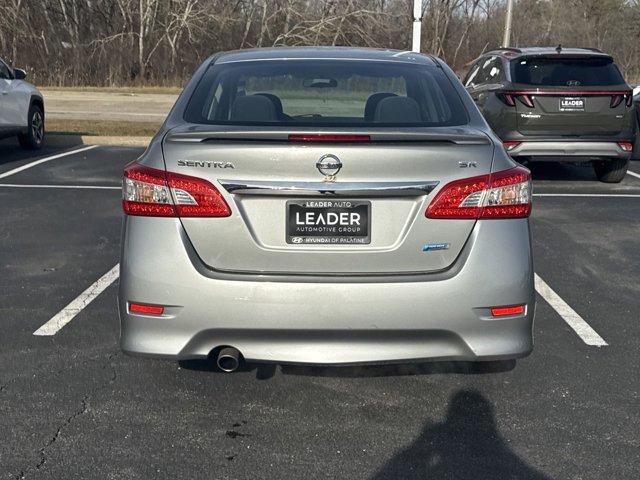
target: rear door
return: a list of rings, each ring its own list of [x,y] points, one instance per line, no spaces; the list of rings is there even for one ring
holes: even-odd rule
[[[418,65],[394,62],[307,59],[216,64],[203,77],[185,112],[186,125],[174,129],[164,138],[163,149],[167,170],[207,179],[218,188],[232,209],[230,218],[182,218],[182,224],[198,256],[213,269],[236,272],[340,275],[385,274],[441,271],[451,266],[469,239],[476,220],[437,220],[425,218],[426,207],[440,188],[451,180],[490,172],[494,147],[485,134],[467,126],[469,117],[449,78],[435,65]]]
[[[471,71],[466,83],[468,91],[476,104],[482,111],[489,96],[493,92],[502,86],[502,82],[505,80],[503,62],[501,58],[497,56],[489,56],[482,59],[476,64],[477,72]]]
[[[628,89],[617,68],[609,57],[569,57],[561,55],[546,57],[531,57],[519,58],[513,62],[512,74],[516,96],[517,123],[519,132],[526,135],[564,136],[618,135],[625,126],[624,117],[626,110],[624,95]]]
[[[7,129],[10,125],[10,116],[8,112],[8,104],[7,99],[9,92],[9,88],[10,86],[9,81],[11,77],[9,70],[5,63],[0,58],[0,130]]]

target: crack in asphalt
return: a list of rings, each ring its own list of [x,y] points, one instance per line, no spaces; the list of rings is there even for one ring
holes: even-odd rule
[[[20,480],[26,479],[27,474],[40,471],[46,463],[48,458],[47,451],[51,446],[55,444],[64,429],[70,425],[74,420],[83,415],[89,410],[89,399],[98,392],[114,382],[117,378],[117,373],[116,369],[112,364],[112,360],[119,355],[119,352],[115,352],[108,355],[102,366],[102,370],[110,369],[112,374],[109,378],[105,380],[102,384],[83,396],[81,403],[81,407],[72,414],[61,424],[57,428],[53,435],[39,451],[40,460],[35,466],[20,470],[15,479]]]
[[[4,384],[0,385],[0,393],[2,393],[8,386],[19,378],[20,378],[20,376],[16,376],[5,382]]]

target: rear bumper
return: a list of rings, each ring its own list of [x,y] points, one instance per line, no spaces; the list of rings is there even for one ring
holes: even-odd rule
[[[553,160],[558,160],[558,157],[571,157],[566,160],[575,161],[577,156],[587,159],[594,157],[603,157],[627,159],[631,156],[631,152],[626,151],[621,148],[616,141],[529,141],[525,140],[513,149],[508,151],[509,155],[513,157],[522,157],[526,156],[535,157],[554,157]],[[545,158],[535,158],[541,160]]]
[[[535,302],[529,228],[527,219],[477,222],[468,244],[452,269],[436,274],[409,277],[399,276],[381,278],[363,277],[345,279],[292,277],[279,278],[242,275],[224,276],[205,270],[193,252],[178,220],[166,218],[125,217],[119,296],[119,311],[121,323],[121,348],[127,353],[177,359],[204,358],[216,347],[227,345],[237,347],[248,361],[313,364],[348,364],[417,361],[430,359],[483,360],[521,357],[527,355],[533,347],[532,330]],[[128,301],[166,305],[165,316],[155,317],[128,313]],[[489,316],[489,306],[527,304],[525,315],[493,319]]]

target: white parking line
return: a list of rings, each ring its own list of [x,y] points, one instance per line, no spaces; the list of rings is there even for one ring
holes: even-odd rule
[[[17,188],[42,188],[65,189],[91,189],[114,190],[120,190],[123,188],[119,186],[108,186],[86,185],[54,185],[32,184],[4,184],[0,183],[0,187]]]
[[[627,174],[628,174],[633,176],[637,178],[640,178],[640,174],[637,173],[629,170],[628,169]]]
[[[94,283],[52,318],[33,333],[33,335],[42,336],[50,336],[54,335],[67,324],[97,297],[101,293],[117,279],[119,275],[119,264],[116,264],[113,268]]]
[[[536,197],[600,197],[623,198],[640,198],[640,194],[610,194],[588,193],[577,193],[573,194],[569,193],[556,193],[558,194],[550,193],[541,193],[535,194],[534,192],[533,196]]]
[[[0,174],[0,179],[8,177],[40,164],[53,160],[85,151],[92,149],[97,147],[97,145],[91,145],[85,147],[43,158],[35,161]]]
[[[535,273],[535,287],[537,291],[545,300],[563,319],[576,333],[583,341],[587,345],[602,347],[608,345],[606,341],[576,312],[554,291]]]

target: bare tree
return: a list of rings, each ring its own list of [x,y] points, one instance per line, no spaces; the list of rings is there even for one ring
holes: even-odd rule
[[[26,67],[37,83],[51,85],[122,85],[135,84],[180,85],[203,59],[218,51],[252,47],[296,45],[350,45],[409,50],[412,17],[410,0],[0,0],[0,56],[17,66]],[[640,50],[634,47],[640,37],[640,0],[516,0],[513,24],[513,42],[515,46],[537,45],[593,46],[613,54],[629,81],[640,81]],[[484,51],[499,45],[504,19],[505,0],[423,0],[423,50],[442,57],[456,70],[462,72],[468,63]]]

